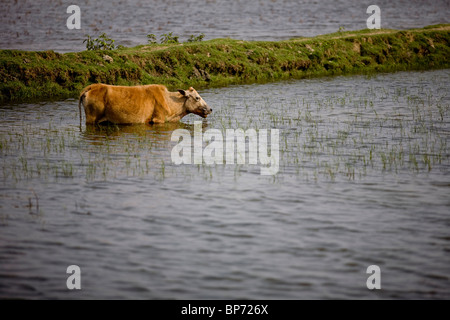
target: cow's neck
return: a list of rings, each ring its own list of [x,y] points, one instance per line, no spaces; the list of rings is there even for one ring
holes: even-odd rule
[[[167,116],[167,121],[178,121],[189,113],[186,108],[185,104],[187,100],[186,98],[182,96],[178,93],[171,93],[169,98],[168,100],[168,104],[171,111],[171,112],[172,113]]]

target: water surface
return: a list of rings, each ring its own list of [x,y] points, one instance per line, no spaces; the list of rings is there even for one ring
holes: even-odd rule
[[[181,128],[193,132],[194,121],[201,119],[191,115],[178,124],[151,126],[146,125],[79,129],[77,102],[73,100],[3,106],[0,110],[0,280],[0,298],[224,299],[335,299],[362,298],[449,299],[450,228],[450,153],[449,70],[384,74],[369,78],[360,76],[305,80],[204,90],[200,94],[215,110],[203,124],[203,129],[280,129],[280,172],[274,177],[260,176],[259,165],[172,165],[171,150],[177,144],[169,139],[173,130]],[[80,266],[82,273],[82,291],[73,292],[66,289],[66,267],[74,264]],[[382,290],[374,292],[366,288],[366,268],[371,265],[381,266]]]
[[[41,1],[17,0],[0,2],[0,48],[5,49],[38,50],[47,50],[52,49],[60,52],[85,51],[84,39],[86,34],[96,37],[105,32],[119,44],[126,46],[133,46],[146,43],[148,34],[155,34],[159,38],[163,34],[171,32],[179,36],[181,41],[186,41],[190,35],[206,34],[206,39],[227,38],[250,40],[278,40],[304,36],[312,36],[336,32],[342,27],[347,30],[359,30],[367,28],[366,22],[369,17],[366,13],[367,7],[373,3],[353,0],[330,1],[265,0],[181,0],[155,0],[151,1],[137,0],[102,0],[98,1],[84,0],[75,1],[63,0],[55,1],[45,0]],[[380,0],[375,3],[380,7],[382,28],[403,29],[415,28],[440,23],[449,23],[450,2],[446,0],[393,0]],[[81,30],[69,30],[66,26],[66,22],[70,15],[66,13],[67,6],[77,4],[81,10]]]

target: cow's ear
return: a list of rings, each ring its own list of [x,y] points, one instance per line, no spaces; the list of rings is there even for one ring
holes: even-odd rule
[[[187,97],[187,94],[185,90],[180,90],[182,89],[179,90],[177,91],[185,97]]]

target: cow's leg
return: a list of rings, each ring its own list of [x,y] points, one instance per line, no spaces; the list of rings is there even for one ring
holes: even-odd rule
[[[89,125],[96,125],[100,123],[101,122],[106,120],[105,113],[105,109],[102,104],[96,103],[87,103],[85,107],[86,120],[86,124]]]
[[[94,111],[92,107],[93,106],[88,105],[85,107],[86,123],[88,125],[93,125],[98,124],[99,121],[98,116]]]
[[[155,110],[151,118],[151,119],[150,123],[157,124],[165,123],[166,121],[166,119],[165,114],[161,112],[157,109],[155,109]]]
[[[91,116],[86,116],[86,125],[94,125],[98,124],[98,122],[96,118]]]
[[[165,121],[159,118],[153,118],[150,123],[157,124],[165,123]]]

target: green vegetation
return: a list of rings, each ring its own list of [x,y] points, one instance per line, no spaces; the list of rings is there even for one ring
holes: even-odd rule
[[[166,34],[161,35],[160,39],[160,43],[163,44],[179,44],[179,36],[176,36],[171,32]],[[205,36],[203,33],[198,36],[190,35],[189,40],[188,38],[187,43],[199,42],[203,41],[203,40]],[[157,36],[154,34],[148,34],[147,36],[148,40],[148,44],[157,44]]]
[[[148,34],[150,35],[147,35],[149,45],[150,44],[157,44],[156,35],[152,34]]]
[[[92,83],[100,82],[110,84],[129,85],[158,83],[166,85],[171,89],[193,86],[197,88],[226,86],[232,84],[275,81],[286,79],[348,74],[450,68],[450,25],[446,24],[404,31],[382,30],[343,31],[332,34],[309,38],[293,39],[285,41],[271,42],[224,39],[178,44],[178,37],[168,34],[162,36],[163,44],[152,44],[114,50],[91,50],[75,53],[58,54],[52,51],[32,52],[13,50],[0,50],[0,102],[19,101],[38,99],[77,97],[82,88]],[[113,60],[105,60],[105,53],[111,58]],[[148,37],[150,41],[157,39]]]
[[[205,36],[205,33],[204,35],[203,33],[198,36],[191,35],[189,39],[186,41],[190,43],[195,42],[199,42],[203,41],[203,40]]]
[[[179,36],[174,36],[172,32],[165,34],[162,35],[160,40],[161,44],[178,44],[179,42]]]
[[[86,50],[112,50],[117,49],[120,47],[115,47],[114,42],[116,41],[108,37],[106,33],[102,33],[98,38],[93,39],[90,35],[86,35],[87,38],[82,42],[87,44],[86,45]]]

